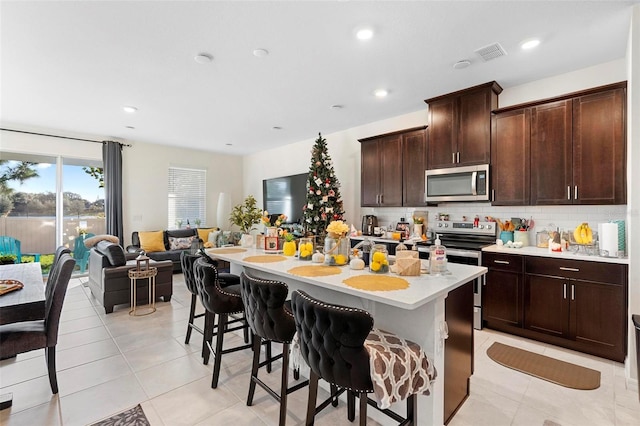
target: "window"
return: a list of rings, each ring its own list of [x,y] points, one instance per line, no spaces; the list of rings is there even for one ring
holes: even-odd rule
[[[169,167],[168,183],[168,229],[181,228],[188,223],[193,227],[197,226],[197,222],[204,220],[206,217],[206,170],[192,169],[173,167]]]

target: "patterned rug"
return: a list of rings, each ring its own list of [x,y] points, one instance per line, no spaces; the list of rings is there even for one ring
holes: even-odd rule
[[[93,424],[90,426],[151,426],[142,408],[139,404],[137,406],[125,411]]]

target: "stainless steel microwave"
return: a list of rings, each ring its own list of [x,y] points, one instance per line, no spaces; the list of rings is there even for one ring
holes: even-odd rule
[[[480,165],[430,170],[425,171],[425,202],[484,201],[489,200],[489,187],[490,183],[489,174],[489,164]]]

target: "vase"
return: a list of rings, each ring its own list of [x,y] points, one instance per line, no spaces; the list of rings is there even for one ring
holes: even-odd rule
[[[389,271],[388,252],[386,244],[375,244],[371,250],[370,254],[370,258],[369,267],[370,271],[374,273],[386,273]]]
[[[278,235],[278,228],[276,227],[266,227],[265,234],[266,236],[271,237],[277,237]]]
[[[253,246],[254,244],[254,237],[250,234],[242,234],[242,236],[240,239],[240,246],[242,247],[249,248]]]
[[[325,265],[342,266],[348,264],[349,258],[350,244],[349,237],[343,234],[339,234],[329,233],[325,238],[324,245]]]
[[[299,260],[307,261],[311,261],[313,256],[314,250],[313,238],[301,238],[298,245],[298,256]]]
[[[285,241],[283,245],[283,254],[286,256],[294,256],[296,253],[296,242],[294,241]]]
[[[423,233],[422,231],[423,227],[423,224],[414,224],[413,228],[413,232],[414,236],[421,237]]]

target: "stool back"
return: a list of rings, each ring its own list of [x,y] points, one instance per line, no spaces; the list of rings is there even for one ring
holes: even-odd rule
[[[181,254],[181,266],[184,277],[184,280],[187,288],[192,294],[197,295],[198,293],[198,289],[195,277],[194,270],[194,262],[201,256],[190,254],[184,250]]]
[[[288,295],[288,286],[282,282],[256,278],[243,273],[241,274],[242,298],[244,303],[246,319],[253,333],[265,339],[283,343],[290,343],[296,331],[295,322],[292,312],[285,309],[285,301]]]
[[[208,311],[217,314],[230,314],[243,312],[244,308],[240,291],[236,293],[230,291],[233,286],[227,287],[224,289],[220,287],[218,279],[216,267],[205,259],[201,257],[194,262],[194,273],[200,298],[203,305]]]
[[[329,304],[313,298],[304,292],[297,290],[292,293],[292,306],[302,355],[309,366],[318,376],[329,382],[348,389],[365,392],[373,392],[373,386],[370,375],[369,356],[364,343],[373,326],[373,319],[367,311],[338,305]]]

